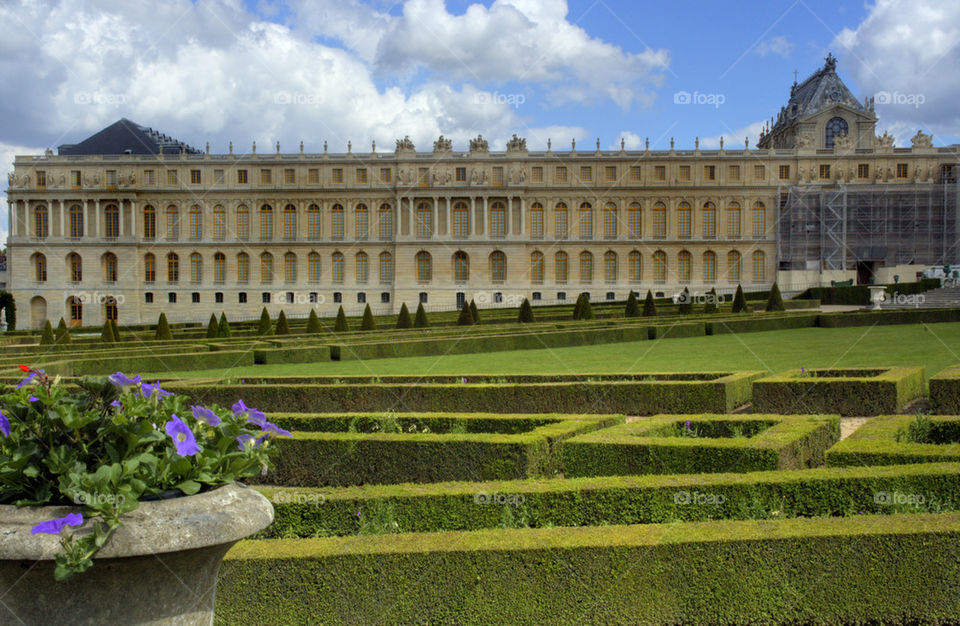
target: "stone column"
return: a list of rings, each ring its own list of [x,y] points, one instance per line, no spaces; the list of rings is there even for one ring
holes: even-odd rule
[[[65,200],[61,199],[58,201],[60,205],[60,237],[64,239],[67,237],[65,227],[66,229],[66,221],[65,214],[66,210],[65,205]]]
[[[483,205],[482,206],[481,213],[479,214],[476,222],[477,226],[477,233],[482,235],[485,231],[485,222],[487,218],[488,212],[488,200],[487,196],[482,196]]]
[[[130,200],[131,215],[130,232],[130,236],[135,239],[137,232],[137,208],[135,200]]]
[[[517,234],[522,236],[525,231],[525,200],[523,196],[518,196],[519,204],[519,228]]]

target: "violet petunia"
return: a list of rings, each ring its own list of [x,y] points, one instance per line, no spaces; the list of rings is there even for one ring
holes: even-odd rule
[[[234,414],[238,417],[248,411],[248,409],[242,399],[234,403],[231,408]]]
[[[242,451],[246,451],[252,448],[259,447],[259,440],[255,439],[252,435],[248,434],[242,434],[238,436],[237,435],[236,439],[238,443],[238,448]]]
[[[26,385],[33,381],[33,380],[39,373],[35,371],[31,371],[29,374],[16,385],[15,389],[20,389]]]
[[[261,428],[265,435],[291,437],[291,433],[287,430],[281,428],[274,424],[270,422],[265,421]]]
[[[65,526],[78,526],[83,524],[83,518],[81,513],[70,513],[63,517],[45,521],[34,526],[31,530],[31,535],[36,534],[59,534]]]
[[[0,430],[4,437],[8,437],[10,433],[10,423],[7,417],[0,412]]]
[[[160,399],[174,395],[172,393],[162,389],[158,380],[155,384],[143,383],[141,386],[141,393],[144,398],[151,398],[155,393]]]
[[[122,403],[118,400],[112,400],[114,401],[110,402],[110,406],[116,408],[120,408],[122,407]]]
[[[28,399],[28,402],[32,402],[39,401],[39,398],[35,396],[31,395]]]
[[[118,387],[129,387],[140,383],[141,379],[140,375],[137,375],[133,378],[128,377],[123,373],[118,371],[108,377],[109,382]]]
[[[200,448],[191,430],[176,414],[171,414],[171,420],[165,424],[165,429],[167,433],[173,441],[177,454],[184,457],[192,456],[199,452]]]
[[[198,421],[207,424],[208,426],[215,427],[221,423],[220,417],[212,410],[202,406],[196,405],[191,407],[194,418]]]

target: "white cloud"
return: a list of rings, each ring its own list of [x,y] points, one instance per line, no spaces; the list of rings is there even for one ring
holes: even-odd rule
[[[754,149],[761,133],[766,120],[760,120],[749,125],[710,137],[705,137],[700,140],[700,146],[704,149],[718,149],[720,138],[723,137],[725,149],[738,150],[743,148],[745,139],[749,139],[750,147]]]
[[[880,129],[895,129],[898,135],[913,135],[918,128],[941,135],[960,136],[960,110],[956,105],[960,97],[960,82],[952,78],[960,74],[960,3],[935,0],[877,0],[864,20],[855,29],[845,28],[836,38],[834,46],[841,61],[839,68],[841,73],[849,73],[865,95],[889,94],[890,104],[885,104],[877,97],[877,114],[881,118]]]
[[[776,36],[769,39],[762,41],[754,48],[754,52],[761,56],[766,56],[769,54],[774,54],[785,57],[788,57],[793,47],[791,42],[784,36]]]
[[[638,134],[624,130],[618,135],[616,144],[608,147],[611,149],[619,149],[621,140],[623,141],[625,150],[640,150],[645,148],[645,139],[640,137]]]

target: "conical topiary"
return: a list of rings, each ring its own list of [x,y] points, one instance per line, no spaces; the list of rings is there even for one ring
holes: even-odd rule
[[[230,338],[232,334],[231,328],[227,319],[224,312],[222,312],[219,320],[218,329],[218,338]]]
[[[364,331],[372,331],[377,329],[376,323],[371,310],[369,303],[367,303],[364,310],[362,319],[360,329]]]
[[[625,308],[625,317],[637,317],[640,313],[639,305],[634,291],[630,290]]]
[[[577,320],[581,319],[581,313],[583,301],[583,294],[580,294],[577,298],[572,314],[572,319]]]
[[[111,320],[112,331],[113,335],[114,341],[119,342],[121,338],[119,327],[116,320]]]
[[[281,310],[278,317],[274,330],[274,334],[279,335],[286,335],[291,334],[287,319],[283,310]]]
[[[457,325],[464,326],[473,325],[474,323],[472,314],[470,308],[469,304],[464,304],[461,308],[458,317],[457,321]]]
[[[348,331],[348,325],[347,321],[342,305],[338,308],[338,312],[335,320],[334,331],[337,332],[344,332]]]
[[[257,336],[265,336],[271,334],[272,330],[272,322],[266,307],[263,307],[257,329]]]
[[[63,317],[61,317],[58,325],[55,330],[55,338],[57,344],[69,344],[71,341],[71,337],[67,326]]]
[[[172,334],[168,323],[165,314],[161,312],[159,316],[155,334],[155,340],[172,340]]]
[[[209,318],[206,334],[206,338],[209,339],[217,338],[219,331],[219,326],[218,321],[215,314],[211,313],[210,320]]]
[[[425,310],[421,301],[418,306],[415,316],[414,323],[414,328],[425,328],[429,326],[429,324]]]
[[[748,312],[745,297],[741,286],[739,283],[734,297],[732,309],[732,313]]]
[[[412,327],[412,322],[410,314],[406,304],[403,302],[401,308],[399,312],[397,321],[396,328],[401,329],[408,329]]]
[[[49,320],[46,321],[43,327],[39,343],[41,345],[51,345],[55,343],[55,337],[52,326]]]
[[[322,329],[320,322],[315,310],[311,309],[308,319],[307,323],[306,332],[309,334],[313,334],[320,333]]]
[[[103,324],[100,340],[105,343],[112,343],[116,341],[116,339],[113,334],[113,329],[110,320],[108,320]]]
[[[715,288],[711,288],[707,295],[704,311],[705,314],[713,314],[719,312],[719,297],[716,292]]]
[[[645,317],[656,317],[657,315],[656,307],[652,292],[649,289],[645,299],[642,315]]]
[[[688,288],[685,287],[678,301],[679,302],[678,311],[680,315],[687,315],[691,313],[693,308],[692,303],[692,298]]]
[[[580,315],[580,319],[587,320],[593,319],[592,306],[590,300],[589,294],[585,293],[581,295],[583,299],[581,306]]]
[[[785,310],[784,303],[780,291],[776,282],[775,282],[772,287],[769,294],[766,309],[767,312],[779,312]]]
[[[470,309],[474,324],[480,324],[480,317],[478,311],[477,305],[473,299],[471,299],[470,304]]]
[[[525,297],[519,308],[518,321],[521,323],[530,323],[534,322],[534,316],[531,304]]]

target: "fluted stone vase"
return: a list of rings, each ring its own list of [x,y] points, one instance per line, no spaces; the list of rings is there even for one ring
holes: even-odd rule
[[[270,525],[274,515],[272,504],[258,492],[237,482],[197,495],[140,503],[138,509],[123,516],[123,522],[94,558],[94,566],[61,582],[54,579],[55,555],[60,549],[60,536],[45,534],[30,535],[31,528],[39,522],[82,510],[74,507],[21,507],[0,504],[0,624],[87,625],[99,624],[212,625],[217,575],[224,554],[238,541]],[[88,520],[76,533],[91,527]]]

